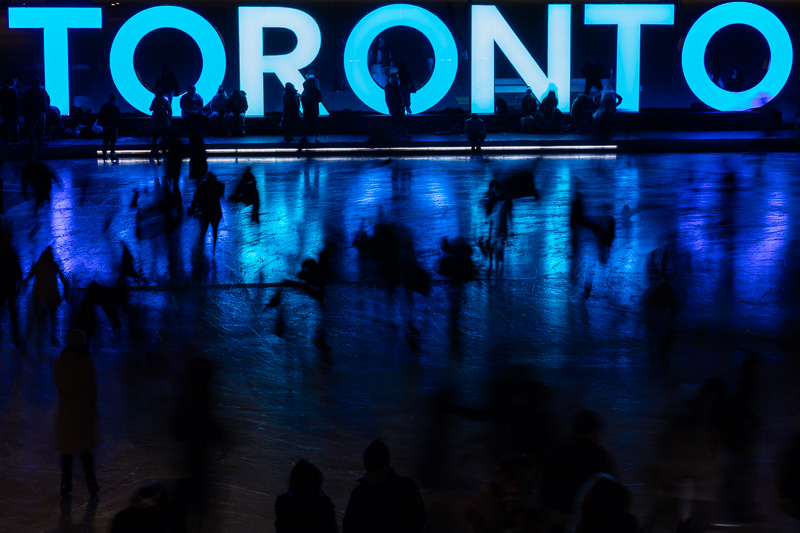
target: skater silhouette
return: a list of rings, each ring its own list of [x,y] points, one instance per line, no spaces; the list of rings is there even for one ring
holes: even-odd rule
[[[218,235],[218,231],[219,223],[222,217],[222,212],[220,200],[224,194],[225,187],[224,184],[218,181],[214,173],[208,172],[205,178],[199,184],[188,212],[189,215],[194,216],[199,220],[201,229],[200,240],[201,248],[205,240],[205,236],[210,225],[212,229],[212,255],[215,253]]]
[[[252,210],[251,221],[255,222],[259,222],[259,215],[260,201],[257,183],[255,177],[252,173],[251,168],[247,167],[244,174],[237,185],[235,190],[229,199],[234,202],[239,202],[247,206],[252,205]]]
[[[35,278],[32,294],[32,300],[33,312],[28,326],[32,326],[34,322],[40,323],[45,314],[49,314],[51,329],[51,341],[56,345],[56,311],[62,300],[62,296],[59,292],[58,281],[60,279],[63,287],[63,299],[67,299],[69,292],[69,284],[62,270],[54,258],[52,247],[48,246],[42,253],[37,261],[32,267],[30,272],[24,280],[26,283],[31,277]],[[29,327],[28,336],[31,332]]]

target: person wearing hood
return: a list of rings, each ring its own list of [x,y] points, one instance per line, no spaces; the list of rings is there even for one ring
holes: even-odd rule
[[[407,477],[397,475],[391,466],[388,446],[382,440],[375,440],[365,449],[363,458],[366,474],[358,480],[358,484],[352,491],[342,523],[342,533],[419,533],[424,530],[427,518],[424,502],[415,482]]]

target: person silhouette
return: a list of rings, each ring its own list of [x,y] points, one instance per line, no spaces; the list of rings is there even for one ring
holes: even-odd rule
[[[251,221],[255,222],[259,222],[259,214],[260,202],[256,179],[252,172],[250,167],[247,167],[233,194],[229,199],[234,202],[240,202],[247,206],[252,205],[252,210]]]
[[[180,103],[181,115],[183,120],[184,130],[188,133],[192,133],[201,129],[206,118],[203,109],[204,105],[203,98],[196,92],[196,88],[193,84],[189,84],[187,91],[180,99]]]
[[[555,84],[551,83],[542,98],[539,110],[542,119],[543,125],[547,131],[558,132],[560,131],[561,112],[558,108],[559,101],[557,88]]]
[[[533,93],[532,87],[526,87],[526,92],[521,102],[521,109],[523,116],[535,116],[538,110],[539,105],[539,101]]]
[[[349,499],[342,524],[342,533],[419,533],[426,527],[427,515],[423,499],[415,482],[407,477],[397,475],[391,466],[388,446],[382,440],[376,439],[365,449],[363,457],[366,474],[358,480],[358,484],[353,490]]]
[[[286,82],[282,98],[283,105],[281,122],[284,133],[284,141],[290,142],[295,140],[293,137],[300,112],[299,109],[299,97],[296,88],[291,82]]]
[[[236,88],[233,92],[229,100],[229,107],[231,115],[231,136],[244,137],[246,132],[245,129],[245,120],[244,115],[248,108],[248,104],[245,91]]]
[[[172,185],[174,189],[178,190],[182,165],[184,159],[186,155],[186,148],[184,143],[178,136],[176,132],[172,131],[169,137],[163,143],[162,150],[165,160],[165,171],[166,183]]]
[[[384,86],[385,100],[391,119],[391,123],[392,135],[403,134],[406,138],[410,137],[406,129],[405,122],[405,115],[406,111],[411,112],[409,95],[400,82],[399,77],[397,72],[392,72],[389,77],[388,83]]]
[[[151,156],[155,157],[158,153],[158,137],[164,137],[172,122],[172,111],[170,101],[163,93],[162,88],[157,88],[149,109],[152,112],[150,124],[152,132]]]
[[[337,528],[334,504],[322,490],[323,474],[318,468],[305,459],[300,459],[291,470],[288,492],[281,494],[277,499],[275,505],[275,529],[277,533],[337,533]]]
[[[482,145],[486,138],[486,129],[484,121],[479,117],[477,113],[473,113],[470,118],[465,123],[464,130],[472,152],[481,151]]]
[[[230,110],[229,97],[225,91],[223,86],[219,86],[217,93],[212,98],[210,104],[212,128],[219,136],[226,136],[228,129],[228,125],[232,117]]]
[[[171,107],[172,101],[174,96],[180,93],[180,90],[178,80],[176,76],[166,62],[162,67],[162,69],[157,79],[155,86],[155,90],[156,92],[160,90],[162,94],[168,101]]]
[[[120,109],[116,102],[117,101],[116,94],[111,93],[107,102],[100,109],[98,120],[103,129],[103,159],[105,160],[109,150],[112,161],[118,161],[115,151],[118,134],[118,129],[121,119],[121,114]]]
[[[601,93],[597,94],[594,98],[596,109],[593,115],[596,130],[598,135],[608,137],[612,136],[617,107],[622,103],[622,98],[614,89],[610,82],[605,82]]]
[[[32,154],[29,154],[27,159],[21,170],[21,177],[23,192],[26,192],[29,184],[34,189],[36,202],[35,207],[35,212],[38,212],[39,207],[44,203],[50,201],[51,196],[52,184],[55,183],[60,186],[61,183],[59,179],[45,163],[36,160]]]
[[[114,329],[120,329],[122,324],[117,307],[121,300],[120,296],[121,292],[115,287],[109,287],[101,284],[93,280],[86,289],[85,294],[78,308],[74,321],[75,328],[85,332],[87,345],[89,340],[95,336],[97,325],[97,316],[96,307],[102,308],[105,314]]]
[[[307,137],[312,134],[315,136],[315,142],[319,142],[319,106],[322,102],[322,94],[317,86],[316,79],[311,75],[303,82],[303,92],[300,98],[302,103],[303,111],[303,140],[307,142]]]
[[[189,210],[189,214],[195,216],[199,219],[201,227],[201,245],[205,238],[210,223],[213,233],[212,253],[215,253],[217,240],[219,223],[222,217],[222,211],[220,203],[220,199],[224,194],[225,185],[218,181],[214,173],[208,172],[204,180],[199,184]]]
[[[18,296],[23,275],[18,255],[11,244],[12,237],[11,232],[4,228],[0,229],[0,305],[5,302],[7,306],[15,343],[19,343],[19,321],[16,300]]]
[[[20,99],[20,103],[24,118],[24,124],[29,140],[31,147],[34,143],[35,138],[39,145],[46,145],[44,138],[46,117],[47,113],[50,108],[50,97],[42,85],[40,79],[35,77],[32,81],[31,87],[23,92]]]
[[[151,157],[158,157],[158,137],[163,139],[172,124],[172,107],[161,89],[156,89],[156,93],[153,97],[153,101],[150,104],[150,111],[152,111],[152,115],[150,115],[150,128],[153,133],[153,141],[150,145],[150,153]]]
[[[208,157],[203,136],[199,132],[195,132],[190,135],[188,151],[189,155],[189,179],[194,180],[199,184],[208,172]]]
[[[416,93],[416,86],[413,80],[412,74],[410,70],[407,66],[405,62],[400,62],[398,68],[398,77],[401,85],[405,91],[409,94]]]
[[[24,281],[26,282],[34,276],[34,283],[32,295],[34,313],[32,313],[30,322],[40,319],[47,311],[50,315],[51,331],[51,339],[55,345],[56,339],[56,310],[62,299],[58,289],[58,279],[60,279],[64,289],[63,299],[67,299],[69,291],[69,284],[60,267],[54,257],[52,247],[48,246],[43,252],[32,267],[30,272]]]
[[[73,329],[67,333],[66,345],[54,366],[54,381],[59,395],[57,421],[57,448],[61,455],[62,478],[60,491],[62,498],[72,491],[72,471],[74,455],[79,455],[83,465],[87,487],[92,498],[97,498],[99,488],[96,478],[93,451],[95,443],[96,404],[97,394],[97,381],[93,362],[86,347],[86,336],[81,330]]]

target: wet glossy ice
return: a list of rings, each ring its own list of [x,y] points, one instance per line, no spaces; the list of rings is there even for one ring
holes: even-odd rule
[[[33,202],[23,200],[15,163],[3,166],[6,214],[25,273],[49,243],[75,289],[58,315],[62,331],[90,280],[113,283],[122,240],[128,243],[149,281],[131,297],[144,312],[143,333],[132,332],[124,314],[122,331],[112,331],[104,317],[92,347],[100,378],[101,447],[97,451],[101,499],[92,523],[103,532],[142,478],[173,479],[178,475],[168,421],[178,378],[189,356],[202,353],[217,362],[218,413],[231,432],[233,448],[217,462],[213,531],[260,531],[272,529],[274,499],[284,490],[293,461],[306,456],[326,474],[325,489],[342,513],[359,472],[362,447],[379,435],[389,443],[398,470],[421,479],[434,392],[447,387],[460,405],[481,408],[488,403],[487,381],[504,364],[521,364],[553,390],[553,409],[563,423],[580,408],[594,408],[610,421],[605,443],[620,465],[622,481],[633,490],[637,515],[643,518],[654,500],[650,445],[671,405],[691,397],[704,378],[715,375],[733,384],[744,349],[757,349],[764,357],[757,504],[767,521],[752,530],[796,530],[794,523],[779,512],[774,481],[776,455],[796,429],[795,348],[798,293],[798,156],[793,154],[681,155],[469,159],[447,158],[396,160],[211,160],[210,166],[231,193],[245,166],[250,165],[261,188],[261,223],[251,224],[248,207],[224,202],[218,247],[212,261],[210,236],[199,254],[197,220],[185,218],[178,232],[179,272],[171,277],[162,243],[135,240],[133,196],[138,189],[140,206],[148,202],[164,169],[145,161],[112,165],[97,161],[50,162],[64,183],[53,191],[52,205],[33,215]],[[49,344],[46,330],[30,337],[24,356],[10,343],[8,318],[4,311],[0,379],[0,531],[50,531],[59,529],[58,466],[52,435],[56,399],[50,368],[60,349]],[[464,236],[474,243],[490,231],[481,200],[490,179],[533,168],[541,198],[515,201],[503,273],[488,273],[486,261],[476,250],[481,276],[460,293],[436,274],[442,237]],[[459,503],[476,492],[498,460],[493,423],[447,415],[447,488],[424,491],[439,531],[467,527],[457,516]],[[352,241],[360,227],[368,229],[379,219],[409,226],[422,264],[435,276],[431,296],[388,294],[378,283],[363,277]],[[653,356],[643,314],[647,253],[674,238],[686,304],[675,321],[679,332],[668,371]],[[275,336],[276,309],[264,307],[282,280],[295,278],[303,259],[316,256],[330,233],[343,245],[339,281],[330,288],[325,318],[334,364],[324,365],[310,340],[322,318],[315,302],[297,291],[284,293],[285,336]],[[615,215],[618,227],[608,264],[601,264],[594,243],[585,239],[577,256],[572,253],[568,223],[570,199],[576,190],[585,193],[588,215]],[[421,330],[421,352],[410,351],[404,339],[407,319]],[[76,488],[71,520],[81,522],[88,495]],[[459,332],[455,340],[449,333],[452,299],[460,301]],[[188,207],[195,184],[183,183],[183,203]],[[24,308],[30,300],[28,285],[19,299]],[[640,210],[626,220],[624,206]]]

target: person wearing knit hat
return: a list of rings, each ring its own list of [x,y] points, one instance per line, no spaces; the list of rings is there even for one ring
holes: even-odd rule
[[[83,465],[87,487],[92,499],[97,497],[99,489],[95,474],[94,458],[97,386],[97,381],[94,365],[86,347],[86,333],[77,329],[71,329],[66,336],[66,345],[54,366],[54,381],[59,395],[56,427],[57,447],[61,457],[62,476],[60,492],[63,498],[72,491],[72,471],[74,455],[79,455]]]

